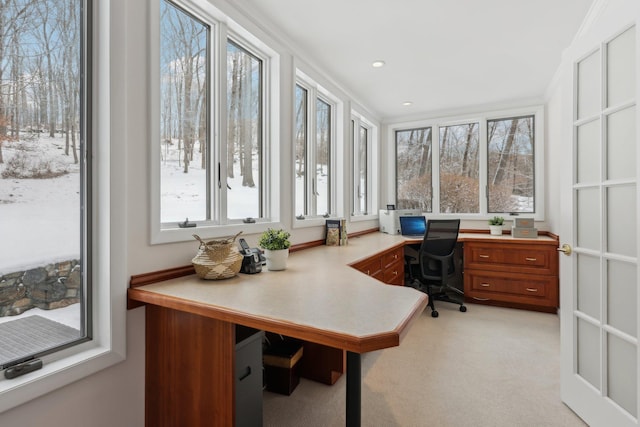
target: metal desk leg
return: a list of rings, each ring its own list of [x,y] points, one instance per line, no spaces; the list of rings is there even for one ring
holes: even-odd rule
[[[347,382],[346,387],[346,427],[359,427],[361,424],[361,354],[347,351],[347,373],[346,378]]]

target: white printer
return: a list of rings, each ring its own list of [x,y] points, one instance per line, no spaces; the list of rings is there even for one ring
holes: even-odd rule
[[[417,216],[422,215],[421,210],[417,209],[410,209],[388,210],[381,209],[379,212],[379,217],[380,231],[391,235],[400,234],[400,229],[399,216]]]

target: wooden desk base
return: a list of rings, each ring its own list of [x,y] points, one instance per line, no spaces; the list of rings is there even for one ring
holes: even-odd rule
[[[146,336],[145,425],[149,427],[176,426],[233,426],[235,422],[235,389],[233,372],[235,372],[235,324],[148,304],[146,308]]]

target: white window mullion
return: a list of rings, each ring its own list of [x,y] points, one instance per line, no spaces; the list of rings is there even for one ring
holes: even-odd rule
[[[227,97],[219,94],[226,94],[227,88],[227,81],[225,77],[227,73],[226,45],[228,30],[225,24],[221,23],[211,28],[211,52],[209,52],[209,61],[213,83],[209,95],[211,99],[209,103],[212,109],[209,113],[210,128],[209,133],[209,180],[210,190],[208,194],[208,200],[210,211],[210,220],[215,224],[226,224],[226,162],[222,161],[226,158],[226,145],[221,142],[227,140],[227,117],[225,113],[227,109]]]
[[[488,161],[487,126],[486,120],[479,120],[479,127],[480,132],[479,139],[479,198],[480,196],[479,204],[480,212],[483,213],[488,211],[488,195],[487,191],[488,181]]]

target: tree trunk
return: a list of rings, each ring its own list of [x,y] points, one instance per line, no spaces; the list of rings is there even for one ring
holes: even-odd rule
[[[492,184],[496,185],[500,184],[504,180],[508,161],[509,154],[511,153],[519,120],[520,119],[512,119],[510,128],[505,145],[501,151],[495,175]]]
[[[467,135],[465,148],[463,156],[461,175],[465,176],[471,176],[470,172],[468,168],[468,161],[469,155],[475,123],[473,123],[468,125]]]

